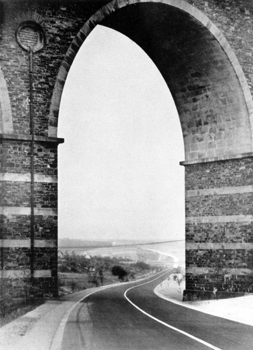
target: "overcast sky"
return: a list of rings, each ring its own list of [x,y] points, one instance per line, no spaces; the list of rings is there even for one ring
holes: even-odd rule
[[[184,238],[184,169],[178,163],[184,159],[183,140],[178,115],[168,88],[157,68],[141,48],[128,38],[117,32],[98,25],[92,32],[81,47],[69,73],[65,86],[61,103],[58,136],[65,138],[65,143],[59,146],[59,237],[90,239],[142,239],[159,241]]]

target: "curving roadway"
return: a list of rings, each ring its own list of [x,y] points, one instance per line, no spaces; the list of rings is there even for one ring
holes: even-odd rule
[[[74,308],[69,317],[65,327],[61,350],[68,350],[163,350],[196,350],[200,349],[245,350],[251,350],[253,345],[253,327],[210,315],[181,306],[160,298],[154,294],[154,288],[170,275],[171,271],[166,271],[150,277],[144,280],[101,288],[88,295]]]

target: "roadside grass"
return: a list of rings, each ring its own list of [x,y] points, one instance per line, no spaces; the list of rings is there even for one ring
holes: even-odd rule
[[[98,277],[96,280],[92,280],[92,276],[89,276],[88,273],[76,273],[64,272],[58,273],[59,289],[59,295],[60,297],[68,294],[80,291],[85,289],[103,285],[116,284],[120,283],[118,277],[112,275],[111,271],[107,270],[109,271],[104,271],[103,276],[103,282],[102,284]],[[136,271],[133,278],[128,277],[128,281],[132,281],[140,279],[152,273],[157,272],[156,271]]]
[[[59,281],[59,292],[60,296],[71,293],[98,286],[119,283],[119,280],[117,276],[113,276],[111,272],[106,270],[103,274],[103,280],[102,282],[99,278],[93,279],[93,277],[88,275],[88,273],[66,273],[64,272],[58,273]]]
[[[65,295],[80,291],[89,288],[95,287],[95,285],[90,279],[87,273],[58,273],[59,289],[59,298]],[[7,314],[4,317],[0,316],[0,328],[4,326],[22,316],[43,304],[46,300],[34,300],[32,304],[25,305],[25,303],[19,304],[11,311]],[[105,271],[104,274],[103,285],[116,284],[120,284],[118,277],[112,275],[111,271]],[[135,275],[135,279],[130,280],[137,280],[144,277],[151,273],[143,272],[137,272]],[[102,285],[98,280],[98,286]]]
[[[72,252],[71,254],[67,253],[61,255],[59,259],[58,286],[58,293],[60,298],[66,295],[90,288],[99,286],[119,283],[123,281],[130,281],[137,280],[157,271],[163,267],[155,267],[147,264],[143,261],[139,261],[135,263],[128,263],[132,260],[119,257],[109,257],[95,256],[88,260],[85,256],[80,256]],[[15,281],[15,286],[18,293],[14,300],[8,289],[14,285],[9,279],[2,280],[0,293],[2,298],[0,305],[0,327],[1,327],[41,305],[48,297],[44,300],[38,300],[34,298],[35,293],[30,293],[35,291],[28,278]],[[112,275],[112,268],[118,265],[128,272],[123,277]],[[147,252],[144,258],[153,257],[154,253]]]
[[[22,316],[36,308],[44,303],[44,301],[42,300],[38,300],[33,303],[34,304],[26,305],[22,304],[17,306],[16,308],[9,313],[4,316],[5,317],[0,316],[0,328],[4,326],[18,318]]]

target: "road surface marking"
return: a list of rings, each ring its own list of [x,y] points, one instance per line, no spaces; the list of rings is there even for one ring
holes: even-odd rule
[[[149,314],[140,308],[130,300],[127,296],[128,291],[130,291],[130,290],[146,284],[151,283],[161,277],[161,274],[160,276],[150,281],[140,284],[137,286],[130,287],[130,288],[125,291],[124,296],[128,302],[132,304],[134,307],[147,316],[159,323],[186,336],[208,347],[214,350],[223,350],[219,348],[194,336],[177,328],[170,325],[164,322]]]
[[[64,332],[66,324],[71,313],[74,309],[81,301],[85,299],[91,295],[100,291],[106,289],[114,287],[119,286],[119,284],[114,284],[116,285],[110,285],[104,286],[96,290],[91,292],[84,297],[81,297],[79,301],[75,302],[73,306],[66,312],[59,325],[51,343],[50,350],[61,350]]]
[[[50,346],[50,350],[61,350],[64,332],[66,324],[71,313],[74,309],[81,301],[85,299],[91,295],[96,293],[102,290],[121,286],[125,284],[129,284],[138,283],[139,281],[144,280],[151,277],[150,275],[139,280],[133,281],[117,284],[103,286],[96,290],[92,291],[84,297],[81,297],[80,300],[75,303],[74,304],[65,314],[60,323],[56,331]],[[162,274],[161,274],[156,278],[158,278],[169,272],[170,272],[170,270],[166,270],[166,272]]]

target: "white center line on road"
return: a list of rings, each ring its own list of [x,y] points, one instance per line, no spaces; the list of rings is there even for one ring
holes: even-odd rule
[[[130,288],[125,291],[124,296],[129,303],[131,304],[138,310],[147,316],[159,323],[165,326],[182,334],[204,345],[214,350],[223,350],[219,348],[194,336],[177,328],[170,325],[160,320],[146,312],[131,301],[127,296],[128,291],[129,291],[140,286],[145,285],[151,283],[156,280],[161,276],[158,277],[150,281],[140,284],[137,286],[130,287]]]
[[[80,302],[87,298],[91,295],[99,292],[103,290],[111,288],[120,287],[123,285],[128,284],[139,283],[139,281],[149,279],[150,275],[139,280],[117,284],[102,286],[95,290],[93,290],[85,296],[80,298],[80,300],[76,301],[73,306],[69,308],[66,312],[59,325],[56,331],[51,343],[50,350],[61,350],[62,346],[63,337],[66,324],[71,313]],[[166,272],[161,274],[160,272],[158,277],[153,280],[155,280],[160,277],[169,272],[169,270],[166,270]]]

